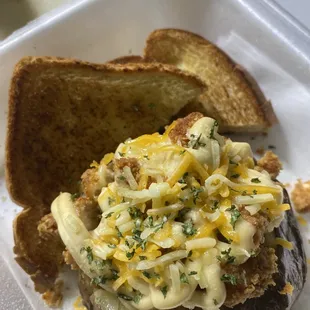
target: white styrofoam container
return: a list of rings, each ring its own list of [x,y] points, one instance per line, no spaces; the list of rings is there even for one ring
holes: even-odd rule
[[[12,250],[13,243],[12,228],[12,220],[20,208],[12,203],[5,188],[4,173],[4,160],[6,121],[9,82],[14,65],[21,57],[29,55],[48,55],[78,58],[94,62],[102,62],[126,54],[141,54],[146,36],[156,28],[170,27],[186,29],[200,34],[219,45],[234,59],[248,70],[257,80],[267,97],[271,99],[280,123],[273,128],[267,137],[250,141],[254,148],[258,146],[274,144],[284,164],[284,171],[279,178],[284,182],[294,182],[297,177],[310,180],[310,168],[308,164],[310,156],[309,144],[310,118],[310,33],[271,0],[171,0],[167,1],[157,0],[150,1],[136,0],[126,1],[116,0],[112,1],[102,0],[81,0],[72,2],[42,17],[24,28],[0,44],[0,249],[0,309],[40,309],[44,307],[39,295],[33,292],[33,286],[27,276],[14,261]],[[72,309],[72,302],[77,294],[71,281],[66,280],[66,299],[63,309]],[[293,309],[310,310],[310,306],[307,300],[310,292],[309,280],[306,289]],[[302,228],[305,239],[309,239],[308,227]]]

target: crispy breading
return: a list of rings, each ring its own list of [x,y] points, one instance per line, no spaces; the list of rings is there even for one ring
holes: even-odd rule
[[[237,285],[233,285],[229,283],[226,283],[227,295],[225,306],[229,307],[231,308],[240,303],[244,303],[247,299],[259,297],[263,295],[268,286],[274,286],[275,284],[273,276],[277,271],[277,257],[273,248],[268,248],[264,247],[257,257],[250,258],[247,262],[239,266],[228,264],[224,267],[226,273],[235,276],[237,280]]]
[[[57,224],[54,218],[51,213],[49,213],[40,219],[38,226],[39,236],[43,239],[47,240],[50,238],[59,238],[60,242],[61,240],[58,233]]]
[[[309,212],[310,210],[310,180],[305,182],[302,182],[299,178],[298,181],[295,185],[294,188],[291,193],[291,197],[294,204],[295,210],[302,213]]]
[[[115,159],[114,162],[115,166],[116,174],[118,174],[117,171],[119,172],[120,171],[126,166],[130,168],[133,175],[137,182],[139,179],[140,164],[139,164],[137,159],[135,158],[121,158],[119,159]]]
[[[66,249],[63,253],[62,252],[64,260],[67,265],[70,265],[72,271],[73,270],[79,270],[79,268],[75,261],[70,252]]]
[[[50,307],[57,307],[57,308],[61,306],[63,298],[62,292],[64,283],[63,282],[62,280],[57,280],[53,288],[45,292],[42,296],[42,297],[47,305]]]
[[[267,151],[262,158],[258,160],[257,165],[267,171],[271,176],[274,179],[279,175],[280,171],[282,168],[282,164],[277,155],[275,154],[271,151]]]
[[[182,146],[187,146],[187,144],[189,140],[186,135],[188,129],[192,127],[196,121],[197,121],[203,117],[204,117],[202,113],[196,112],[194,112],[183,118],[176,120],[176,124],[174,128],[170,131],[169,136],[169,137],[173,143],[181,143]]]
[[[240,211],[242,218],[256,227],[256,232],[253,238],[254,245],[255,244],[258,248],[263,242],[264,244],[265,239],[264,235],[265,235],[269,222],[268,217],[268,215],[262,212],[259,212],[254,215],[250,215],[250,214],[246,209],[242,208],[241,207]]]
[[[98,225],[100,221],[100,210],[97,202],[96,202],[89,197],[87,196],[83,196],[76,199],[74,204],[77,214],[84,224],[87,229],[91,230],[95,229]]]

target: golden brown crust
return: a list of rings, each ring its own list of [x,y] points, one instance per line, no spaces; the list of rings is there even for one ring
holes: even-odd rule
[[[303,182],[300,178],[295,185],[293,191],[292,189],[291,197],[296,211],[302,213],[310,212],[310,181]]]
[[[143,63],[147,62],[140,56],[136,55],[126,55],[128,56],[124,56],[118,57],[114,59],[107,62],[109,64],[120,64],[137,63]]]
[[[233,62],[225,53],[216,46],[204,38],[196,34],[187,31],[176,29],[160,29],[154,31],[148,36],[144,53],[144,58],[148,61],[155,61],[163,63],[171,64],[194,73],[201,77],[209,88],[200,96],[207,115],[214,117],[219,121],[221,130],[230,131],[261,132],[276,122],[276,118],[270,103],[263,95],[256,82],[254,84],[250,75]]]
[[[177,144],[178,142],[182,144],[183,146],[187,145],[188,139],[186,135],[188,129],[192,127],[195,123],[197,121],[203,117],[204,117],[202,113],[197,112],[193,112],[187,116],[176,120],[176,124],[174,128],[170,131],[169,136],[169,137],[173,143]]]
[[[278,176],[282,168],[282,164],[278,156],[271,151],[267,151],[262,158],[258,160],[257,165],[264,170],[266,170],[271,176],[274,179]]]
[[[262,296],[269,286],[274,286],[275,284],[272,276],[278,271],[277,264],[277,257],[273,248],[262,248],[260,254],[256,257],[251,258],[244,264],[237,266],[229,264],[225,266],[225,273],[236,276],[237,281],[237,285],[233,285],[226,283],[227,295],[225,305],[226,306],[231,308],[240,303],[244,303],[248,299]]]
[[[53,287],[58,274],[58,270],[63,263],[62,252],[64,250],[64,246],[55,229],[48,224],[43,224],[41,219],[44,215],[40,209],[29,208],[22,211],[15,219],[13,225],[14,237],[15,243],[14,252],[16,255],[16,260],[20,265],[31,277],[35,284],[36,291],[42,293]],[[45,217],[42,219],[49,221],[49,217]],[[39,222],[40,232],[37,228]]]
[[[79,268],[71,254],[68,250],[64,250],[66,251],[63,251],[63,254],[64,262],[71,267],[71,270],[79,270]]]

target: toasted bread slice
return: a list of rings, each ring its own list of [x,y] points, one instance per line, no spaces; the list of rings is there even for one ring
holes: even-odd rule
[[[143,63],[147,62],[140,56],[138,55],[127,55],[125,56],[121,56],[107,62],[105,63],[112,64],[120,64],[137,63]]]
[[[207,114],[212,117],[217,119],[220,123],[222,131],[241,132],[260,132],[268,128],[275,119],[270,103],[263,97],[261,92],[256,92],[242,70],[231,61],[227,55],[212,43],[200,36],[186,31],[174,29],[160,29],[151,33],[147,39],[144,55],[145,61],[153,61],[161,63],[174,65],[180,69],[196,74],[206,83],[208,87],[201,97],[200,100]],[[184,114],[191,110],[191,107],[187,107]]]
[[[50,204],[60,191],[77,192],[80,176],[93,160],[100,160],[103,155],[115,149],[119,142],[142,134],[155,132],[161,127],[169,123],[171,117],[187,104],[196,100],[205,86],[203,82],[194,76],[167,65],[150,64],[120,65],[98,65],[74,60],[46,57],[39,58],[29,57],[23,59],[17,64],[11,81],[6,152],[6,166],[7,186],[12,199],[26,209],[14,221],[15,252],[19,263],[37,282],[36,287],[41,293],[50,288],[56,278],[63,248],[62,242],[54,238],[50,243],[45,240],[50,238],[49,231],[55,229],[47,222],[41,224],[44,232],[40,233],[40,219],[50,211]]]

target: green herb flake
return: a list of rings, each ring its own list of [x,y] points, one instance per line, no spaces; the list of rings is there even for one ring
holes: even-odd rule
[[[239,178],[240,176],[240,174],[235,174],[231,175],[231,178]]]
[[[251,181],[253,183],[260,183],[262,182],[258,179],[260,178],[252,178]]]
[[[179,152],[179,155],[183,155],[186,151],[187,150],[183,150]]]
[[[181,273],[180,278],[181,283],[185,284],[189,284],[188,278],[187,277],[185,273]]]
[[[233,285],[237,285],[237,280],[236,276],[235,276],[231,274],[223,274],[221,278],[221,281],[227,283],[229,283]]]
[[[210,131],[209,138],[212,139],[216,140],[214,136],[215,128],[216,127],[218,127],[218,122],[215,120],[212,127]]]
[[[219,304],[218,303],[217,299],[213,299],[213,302],[215,306]]]
[[[229,162],[229,164],[234,165],[239,165],[230,159]]]
[[[149,279],[153,277],[152,276],[149,272],[145,271],[142,272],[142,273],[145,277]]]
[[[165,298],[166,298],[168,291],[168,286],[167,285],[165,286],[160,288],[161,291],[164,297]]]
[[[125,181],[127,179],[122,175],[120,175],[119,177],[118,175],[118,179],[122,181]]]
[[[197,229],[195,229],[193,224],[192,220],[188,221],[183,224],[183,233],[187,236],[192,236],[196,234],[197,233]]]
[[[214,201],[213,206],[210,207],[212,211],[214,211],[218,209],[219,205],[219,201]]]
[[[111,280],[117,280],[119,277],[118,271],[114,269],[110,269],[112,276],[111,275]]]
[[[80,252],[81,254],[86,251],[87,253],[86,257],[87,257],[89,265],[90,264],[92,263],[94,259],[92,251],[92,249],[89,245],[88,247],[84,248],[86,247],[82,247],[80,250]]]
[[[201,145],[202,147],[206,145],[205,143],[201,143],[200,140],[202,135],[201,132],[198,136],[193,134],[190,135],[190,139],[188,143],[188,147],[194,149],[198,149]]]
[[[191,257],[193,253],[193,251],[191,249],[188,253],[187,257]]]
[[[108,203],[111,207],[112,203],[116,202],[115,201],[115,199],[111,197],[108,197]]]
[[[229,264],[233,264],[235,261],[236,257],[235,257],[231,255],[230,256],[231,250],[231,248],[228,249],[223,251],[221,251],[221,255],[219,256],[217,256],[217,258],[220,262]]]
[[[257,195],[258,191],[257,193],[257,190],[253,190],[253,195]]]
[[[99,276],[91,279],[91,284],[94,285],[105,284],[108,279],[106,277],[102,276]]]
[[[71,200],[74,201],[79,198],[80,194],[79,193],[75,193],[71,195]]]
[[[127,301],[133,301],[133,298],[130,296],[124,294],[118,293],[118,297],[123,299]]]
[[[115,227],[117,231],[117,235],[119,238],[123,238],[123,235],[120,231],[118,227]]]
[[[106,219],[112,216],[114,212],[111,212],[109,213],[105,216]]]
[[[143,157],[148,160],[149,160],[149,159],[148,155],[144,155]]]
[[[203,192],[203,188],[199,188],[193,187],[191,188],[191,192],[193,196],[193,201],[195,205],[196,203],[199,198],[200,193]]]
[[[191,273],[190,271],[188,275],[190,276],[195,275],[198,273],[195,271],[191,271]]]
[[[139,256],[139,259],[142,260],[146,260],[148,258],[145,256]]]
[[[143,294],[139,291],[138,290],[133,298],[133,302],[137,304],[139,303],[143,296]]]
[[[119,152],[117,153],[121,156],[119,157],[124,157],[125,155],[125,153]]]
[[[139,209],[135,207],[130,207],[126,210],[128,210],[128,212],[130,215],[132,219],[136,219],[142,217],[143,215],[143,214],[140,209]]]
[[[135,249],[134,248],[132,252],[126,252],[126,256],[130,261],[132,259],[135,253]]]
[[[114,244],[108,244],[109,249],[110,248],[114,248],[112,249],[116,248],[116,245]]]
[[[231,213],[231,218],[230,223],[235,230],[235,226],[237,221],[241,215],[239,211],[234,204],[233,206],[232,204],[231,208],[226,209],[226,211],[230,211]]]
[[[154,109],[156,107],[155,103],[149,103],[148,105],[150,109]]]

